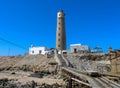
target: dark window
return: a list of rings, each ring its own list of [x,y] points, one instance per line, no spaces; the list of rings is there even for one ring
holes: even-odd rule
[[[60,45],[57,46],[60,47]]]
[[[60,41],[60,39],[57,40]]]
[[[60,23],[61,22],[57,23],[60,24]]]
[[[60,26],[59,29],[60,31]]]
[[[39,54],[41,54],[41,50],[39,50]]]
[[[67,54],[67,52],[63,52],[63,54]]]
[[[60,36],[60,33],[57,35]]]
[[[31,52],[34,53],[34,51]]]
[[[77,49],[75,47],[74,49],[74,53],[77,53]]]

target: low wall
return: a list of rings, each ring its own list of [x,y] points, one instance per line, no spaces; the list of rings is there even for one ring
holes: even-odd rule
[[[120,74],[120,57],[112,60],[111,61],[112,73]]]

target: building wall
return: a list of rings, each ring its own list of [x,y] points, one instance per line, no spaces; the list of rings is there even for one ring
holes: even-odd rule
[[[86,53],[90,52],[90,50],[89,46],[87,46],[79,44],[71,44],[70,49],[72,53],[78,53],[76,52],[81,53]]]
[[[75,48],[77,53],[79,49],[80,51],[80,45],[72,45],[71,44],[70,49],[73,54],[75,52]]]
[[[47,50],[47,48],[45,47],[30,47],[29,50],[29,54],[32,55],[42,54],[46,54]]]

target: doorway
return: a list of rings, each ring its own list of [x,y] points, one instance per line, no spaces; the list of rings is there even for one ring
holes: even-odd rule
[[[41,50],[39,50],[39,54],[41,54]]]
[[[77,49],[75,47],[74,49],[74,53],[77,53]]]

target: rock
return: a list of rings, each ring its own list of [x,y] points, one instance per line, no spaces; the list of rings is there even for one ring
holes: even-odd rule
[[[14,72],[10,73],[13,74],[17,74]]]
[[[60,85],[56,83],[51,85],[44,83],[37,85],[38,84],[34,81],[27,82],[23,84],[24,83],[17,82],[16,80],[12,79],[8,80],[7,78],[3,78],[5,79],[0,79],[0,88],[67,88],[62,86],[64,85]]]

